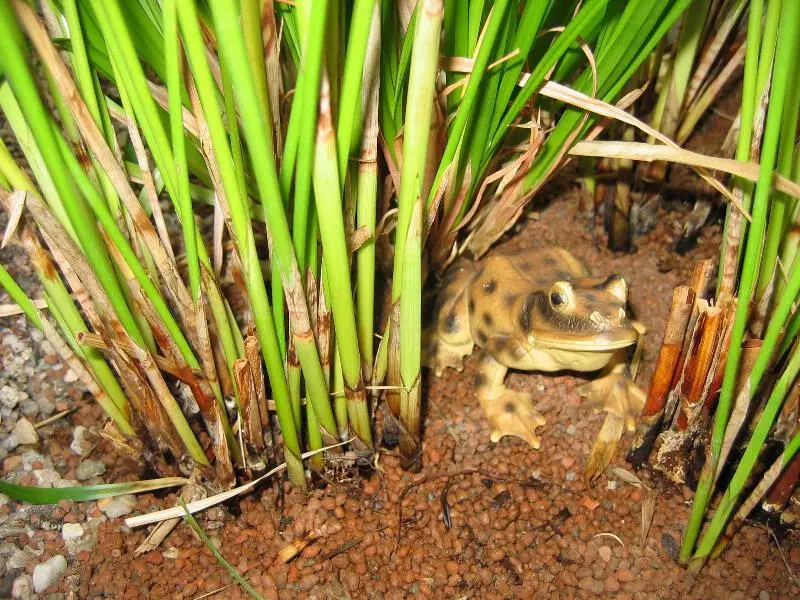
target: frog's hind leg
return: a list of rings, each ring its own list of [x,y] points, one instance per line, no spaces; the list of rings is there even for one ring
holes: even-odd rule
[[[461,261],[450,268],[442,282],[442,288],[437,301],[433,324],[423,332],[423,356],[424,364],[433,370],[438,378],[448,366],[459,372],[463,370],[463,359],[473,351],[474,343],[471,332],[468,311],[468,284],[475,272],[475,267],[471,262]]]
[[[540,449],[540,439],[535,430],[546,423],[545,418],[533,408],[533,394],[506,389],[504,382],[508,368],[484,351],[481,356],[475,380],[476,393],[481,406],[489,421],[491,428],[491,440],[496,443],[506,435],[522,438],[535,449]]]

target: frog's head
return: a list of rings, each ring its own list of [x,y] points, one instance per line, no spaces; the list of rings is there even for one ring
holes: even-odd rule
[[[520,325],[525,331],[530,341],[540,347],[577,351],[597,351],[606,352],[629,346],[637,340],[638,332],[626,313],[627,285],[622,276],[612,275],[604,280],[592,279],[558,280],[547,290],[533,292],[524,301],[520,315]]]

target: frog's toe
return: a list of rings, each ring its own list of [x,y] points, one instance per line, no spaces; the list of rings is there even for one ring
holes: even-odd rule
[[[611,374],[593,381],[578,388],[579,394],[590,402],[597,411],[605,411],[618,417],[624,421],[625,428],[629,431],[635,431],[636,421],[643,408],[646,397],[645,392],[628,378],[620,374]]]
[[[491,426],[491,441],[495,443],[505,436],[512,436],[521,438],[535,449],[539,450],[541,442],[539,437],[536,433],[537,428],[543,426],[546,422],[545,418],[533,408],[532,395],[525,393],[506,390],[488,402],[486,408],[486,414]]]

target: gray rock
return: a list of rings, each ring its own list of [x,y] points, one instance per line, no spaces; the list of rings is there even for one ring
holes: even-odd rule
[[[18,420],[14,427],[12,434],[16,436],[21,445],[29,445],[38,443],[39,438],[38,434],[33,424],[27,419],[23,417]]]
[[[33,572],[33,581],[34,591],[38,594],[42,593],[50,586],[58,582],[67,566],[65,557],[61,555],[57,555],[42,563],[35,566]]]
[[[21,345],[19,337],[11,333],[8,334],[3,337],[3,344],[12,348],[12,350],[17,351],[21,349]]]
[[[10,542],[2,542],[0,545],[0,558],[9,558],[20,549],[16,545]]]
[[[109,518],[117,518],[132,512],[136,502],[135,496],[131,495],[124,495],[118,497],[105,499],[98,501],[98,506],[103,513]]]
[[[103,475],[106,470],[105,464],[99,460],[94,460],[88,459],[81,462],[76,469],[76,476],[79,481],[85,481],[89,479]]]
[[[31,417],[37,415],[39,412],[39,405],[35,401],[31,400],[26,400],[20,403],[19,408],[23,415]]]
[[[33,558],[31,554],[23,550],[17,550],[8,560],[8,567],[11,569],[24,569]]]
[[[75,487],[81,485],[77,481],[69,479],[60,479],[53,482],[53,486],[52,487],[56,488]]]
[[[20,442],[16,435],[12,433],[8,433],[0,442],[0,443],[6,452],[12,452],[19,446]]]
[[[54,487],[55,482],[59,481],[61,478],[58,472],[52,469],[37,469],[32,472],[37,482],[37,485],[41,487]]]
[[[26,574],[24,574],[17,577],[12,584],[11,597],[14,600],[31,600],[33,597],[33,585],[31,577]]]
[[[35,400],[38,406],[40,413],[45,416],[50,416],[55,410],[55,401],[50,397],[46,394],[39,394]]]
[[[10,497],[5,494],[0,493],[0,507],[4,506],[10,503]]]

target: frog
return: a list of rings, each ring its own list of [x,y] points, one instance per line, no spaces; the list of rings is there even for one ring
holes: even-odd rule
[[[607,420],[587,462],[587,468],[604,469],[624,428],[632,432],[644,404],[645,394],[634,381],[643,344],[645,327],[629,315],[628,286],[622,275],[593,276],[584,264],[563,247],[552,246],[493,252],[476,262],[462,257],[449,268],[442,279],[434,308],[432,325],[424,332],[424,362],[439,378],[448,367],[463,372],[465,358],[472,354],[476,345],[480,350],[474,382],[475,394],[491,428],[490,438],[495,444],[506,435],[521,438],[537,451],[541,448],[541,440],[537,430],[546,424],[546,419],[536,408],[534,394],[506,388],[505,381],[509,369],[547,373],[566,372],[597,373],[596,379],[578,387],[578,392],[598,411],[607,412]]]

